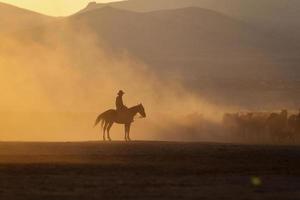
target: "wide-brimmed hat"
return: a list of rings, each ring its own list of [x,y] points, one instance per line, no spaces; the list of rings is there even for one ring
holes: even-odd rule
[[[125,94],[123,90],[120,90],[118,93],[118,95],[121,95]]]

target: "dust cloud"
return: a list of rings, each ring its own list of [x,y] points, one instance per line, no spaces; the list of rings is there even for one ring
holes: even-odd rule
[[[126,93],[124,97],[125,104],[130,107],[143,102],[148,117],[145,121],[137,119],[132,130],[132,137],[136,139],[152,139],[179,140],[194,138],[197,131],[193,128],[192,133],[186,133],[190,126],[198,126],[195,119],[204,117],[213,123],[218,123],[221,119],[223,109],[201,99],[201,97],[189,91],[177,78],[180,74],[169,77],[163,77],[159,76],[151,70],[151,66],[146,65],[125,51],[113,52],[105,48],[93,32],[82,24],[78,32],[67,20],[56,24],[51,24],[44,28],[38,28],[8,35],[2,35],[0,50],[0,89],[2,93],[0,103],[1,117],[0,140],[66,141],[83,140],[96,140],[100,138],[100,129],[93,129],[92,125],[97,115],[104,111],[115,107],[114,103],[117,91],[122,88]],[[123,139],[123,126],[113,126],[112,135],[113,139]]]

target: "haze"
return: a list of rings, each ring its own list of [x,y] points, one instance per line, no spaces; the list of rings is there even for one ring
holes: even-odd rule
[[[65,8],[73,9],[74,15],[59,18],[46,16],[0,3],[0,89],[2,93],[0,101],[0,140],[97,140],[101,137],[100,130],[92,128],[96,115],[108,109],[113,108],[117,91],[122,88],[126,93],[124,101],[127,106],[133,106],[143,102],[148,118],[144,120],[136,120],[132,130],[132,138],[137,139],[182,140],[214,140],[227,137],[217,130],[220,126],[223,113],[230,111],[250,110],[259,111],[278,111],[284,108],[294,111],[298,109],[300,100],[299,35],[299,25],[287,19],[294,18],[300,13],[292,11],[299,6],[299,1],[288,1],[295,5],[282,10],[277,8],[287,5],[282,1],[264,0],[263,6],[268,8],[268,14],[281,12],[281,20],[275,20],[262,12],[257,12],[262,0],[244,0],[254,6],[247,7],[247,15],[243,12],[230,12],[241,9],[239,1],[232,0],[230,6],[214,6],[227,4],[225,0],[219,0],[208,7],[207,1],[187,0],[131,0],[124,2],[118,2],[107,4],[89,4],[85,1],[65,1],[65,5],[58,8],[45,6],[56,5],[54,1],[31,1],[18,1],[40,9],[44,6],[56,16],[66,12]],[[122,127],[113,127],[112,134],[113,139],[123,139]],[[199,131],[202,126],[201,121],[207,121],[205,131]]]

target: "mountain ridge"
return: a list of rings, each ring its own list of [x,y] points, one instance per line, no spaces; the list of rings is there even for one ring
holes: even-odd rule
[[[242,2],[239,0],[186,0],[179,0],[128,0],[124,1],[113,2],[102,4],[92,4],[92,6],[82,9],[79,13],[88,11],[92,9],[98,9],[106,5],[122,9],[140,12],[150,12],[156,10],[166,10],[194,6],[219,12],[224,14],[247,22],[252,23],[262,29],[264,29],[270,34],[277,32],[283,36],[299,42],[300,40],[300,26],[297,19],[300,19],[300,2],[296,0],[283,1],[277,0],[245,0]]]
[[[45,15],[29,10],[22,8],[17,7],[9,4],[3,3],[0,2],[0,33],[4,34],[8,34],[19,30],[25,28],[25,27],[29,29],[49,22],[57,18],[53,17],[52,17]]]

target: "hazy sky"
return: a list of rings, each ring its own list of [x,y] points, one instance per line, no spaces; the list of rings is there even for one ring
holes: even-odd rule
[[[0,2],[11,4],[20,7],[36,11],[44,14],[56,16],[62,16],[71,14],[81,9],[85,6],[90,2],[96,0],[0,0]],[[96,2],[102,3],[114,1],[119,1],[117,0],[97,0]]]

